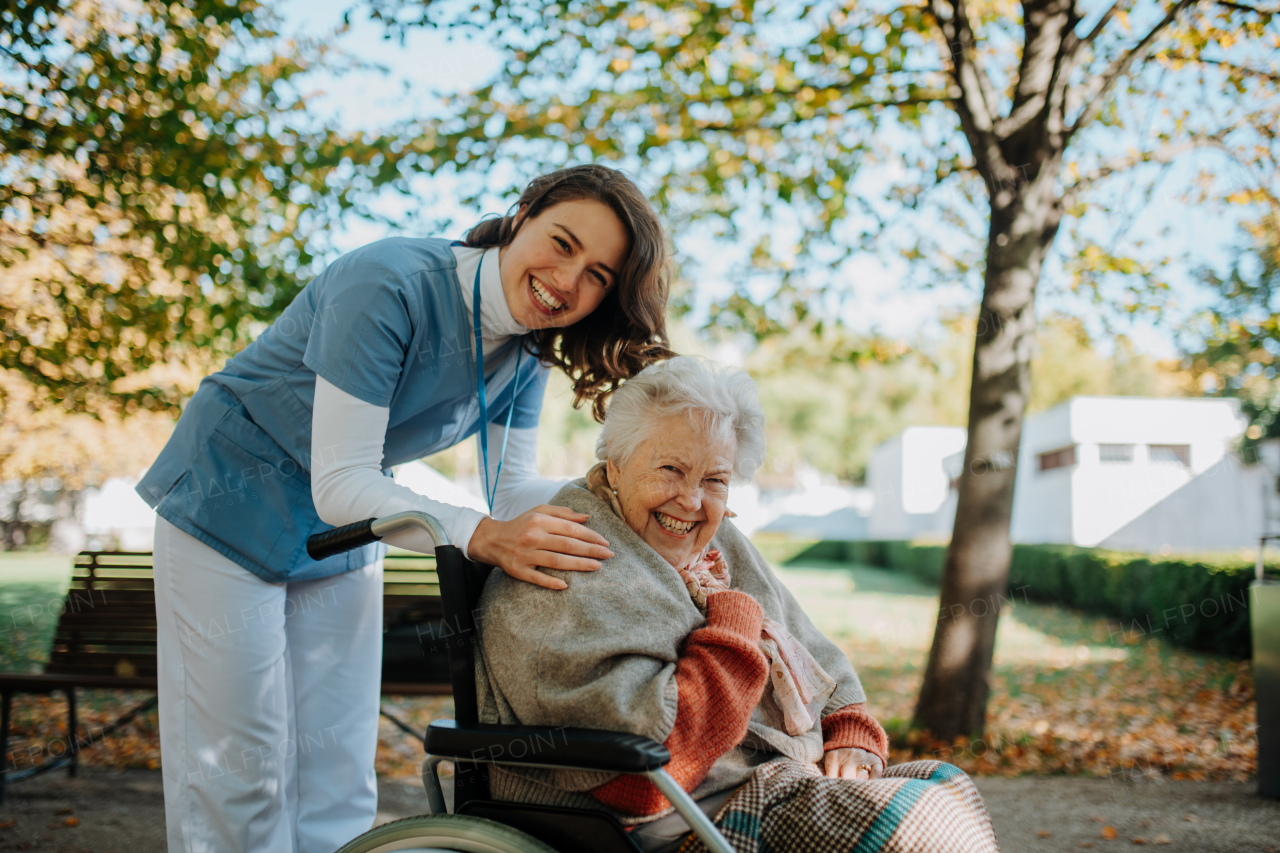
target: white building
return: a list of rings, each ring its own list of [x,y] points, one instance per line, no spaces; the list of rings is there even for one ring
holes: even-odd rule
[[[750,535],[755,531],[784,533],[794,537],[849,541],[868,539],[868,516],[874,505],[874,497],[867,488],[840,485],[832,477],[807,468],[801,468],[795,488],[760,495],[752,483],[733,487],[730,492],[730,506],[740,517],[734,520],[737,527]],[[737,494],[745,490],[754,490],[754,504],[746,504],[754,514],[743,520],[742,500]]]
[[[874,498],[868,521],[868,539],[908,539],[950,535],[955,506],[949,499],[949,483],[952,478],[943,463],[950,457],[962,455],[966,440],[966,429],[957,427],[912,426],[875,448],[867,464],[867,486]]]
[[[1247,425],[1235,400],[1211,398],[1157,398],[1080,396],[1026,419],[1018,457],[1011,535],[1015,542],[1069,544],[1144,551],[1217,550],[1255,546],[1277,504],[1274,477],[1264,465],[1244,465],[1230,450]],[[907,440],[914,427],[876,449],[867,484],[879,495],[883,492],[891,505],[873,510],[870,538],[944,537],[950,534],[955,508],[954,488],[931,514],[926,503],[909,504],[906,494],[936,496],[937,481],[955,479],[963,462],[964,431],[959,429],[958,450],[939,460],[940,433],[928,443]]]
[[[111,478],[100,487],[86,489],[83,507],[83,527],[86,538],[85,547],[91,550],[149,551],[153,548],[155,513],[135,491],[136,481],[128,478]]]

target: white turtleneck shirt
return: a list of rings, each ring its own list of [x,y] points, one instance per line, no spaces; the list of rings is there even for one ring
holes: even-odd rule
[[[452,543],[468,552],[471,537],[485,513],[439,501],[398,484],[382,474],[383,448],[390,407],[375,406],[347,393],[317,375],[312,424],[312,497],[320,519],[336,526],[404,511],[424,511],[438,518]],[[529,331],[512,316],[502,289],[498,248],[483,249],[454,246],[461,295],[468,314],[472,311],[474,276],[480,267],[482,354],[487,357],[513,337]],[[501,479],[494,495],[492,518],[506,521],[550,500],[564,482],[539,477],[537,462],[537,428],[510,429]],[[427,533],[414,529],[391,534],[383,541],[410,550],[431,553],[435,547]],[[502,446],[504,425],[488,424],[489,482],[494,482]],[[337,447],[339,452],[321,453],[320,449]]]

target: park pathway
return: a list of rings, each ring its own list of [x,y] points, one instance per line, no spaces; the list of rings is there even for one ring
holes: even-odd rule
[[[1086,849],[1129,849],[1144,842],[1168,853],[1280,853],[1280,801],[1257,797],[1254,783],[1170,781],[1137,781],[1071,777],[982,777],[975,780],[991,811],[1003,853],[1045,853]],[[164,825],[160,771],[87,768],[74,780],[59,772],[14,786],[0,814],[0,850],[55,850],[59,853],[164,853]],[[379,823],[419,813],[424,802],[421,788],[398,781],[381,783]]]

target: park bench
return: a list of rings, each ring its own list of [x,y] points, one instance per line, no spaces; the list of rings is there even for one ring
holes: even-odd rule
[[[79,553],[75,559],[70,587],[62,603],[48,663],[40,673],[0,672],[0,804],[8,784],[65,766],[74,777],[81,749],[107,736],[156,705],[155,696],[133,708],[87,740],[78,735],[76,689],[157,690],[156,621],[151,552],[96,551]],[[434,557],[416,554],[389,554],[384,561],[384,630],[382,695],[429,695],[450,693],[445,644],[430,642],[445,635]],[[67,697],[67,742],[63,751],[28,768],[7,770],[12,698],[17,693],[49,694],[62,691]],[[423,736],[383,709],[382,714],[406,732],[419,738]]]

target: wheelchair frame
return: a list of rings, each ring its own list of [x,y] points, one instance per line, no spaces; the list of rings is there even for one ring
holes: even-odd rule
[[[499,726],[479,723],[475,686],[476,607],[491,568],[469,561],[460,549],[450,544],[442,525],[426,512],[403,512],[381,518],[369,519],[314,535],[307,542],[308,552],[315,560],[377,541],[395,531],[413,526],[427,532],[434,541],[445,621],[452,633],[439,639],[446,644],[456,719],[431,722],[426,734],[422,774],[429,816],[448,815],[436,769],[443,760],[455,763],[454,815],[467,814],[520,830],[567,853],[576,849],[630,851],[640,850],[607,812],[496,802],[487,799],[487,776],[480,768],[491,764],[538,768],[642,774],[656,786],[713,853],[733,853],[733,848],[697,804],[664,769],[671,757],[666,747],[639,735],[566,727]],[[572,825],[591,834],[587,838],[555,828]],[[607,847],[601,847],[601,831],[612,837]],[[517,744],[521,747],[520,755],[512,755]]]

